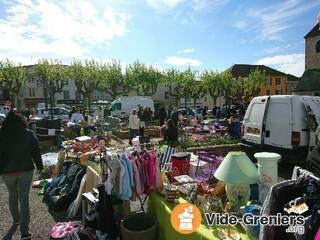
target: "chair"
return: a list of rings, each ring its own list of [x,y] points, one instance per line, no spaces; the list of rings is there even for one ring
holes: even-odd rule
[[[223,160],[223,158],[215,156],[213,152],[209,151],[208,152],[204,151],[200,151],[199,153],[198,151],[198,162],[195,174],[194,178],[195,177],[198,181],[205,182],[210,181],[213,176],[215,171]],[[201,173],[197,173],[199,172],[199,165],[200,161],[202,161],[207,162],[209,166],[208,167],[201,170]]]
[[[171,155],[175,153],[176,149],[172,147],[168,146],[166,146],[164,152],[161,154],[160,159],[160,166],[161,172],[168,172],[170,171],[171,163]]]

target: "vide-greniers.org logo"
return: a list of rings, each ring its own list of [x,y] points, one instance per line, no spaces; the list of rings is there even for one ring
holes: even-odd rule
[[[305,230],[304,226],[305,224],[305,218],[300,215],[283,215],[279,213],[276,215],[263,216],[250,214],[250,213],[245,214],[240,218],[236,216],[226,213],[227,214],[215,213],[205,213],[205,218],[208,226],[234,225],[243,224],[241,225],[255,226],[260,224],[260,226],[266,225],[271,226],[287,226],[286,232],[304,234]],[[183,203],[178,205],[172,210],[171,215],[171,224],[174,229],[181,234],[190,234],[196,231],[199,227],[201,223],[201,212],[196,206],[189,203]]]
[[[227,213],[226,214],[214,213],[205,213],[205,217],[208,225],[210,226],[215,225],[234,225],[241,224],[254,226],[260,224],[260,226],[266,225],[269,226],[287,226],[287,232],[298,232],[299,234],[303,234],[305,229],[304,230],[305,219],[302,215],[291,215],[289,216],[280,214],[274,215],[265,216],[255,215],[248,213],[243,215],[242,218],[238,218],[237,216],[231,215]]]

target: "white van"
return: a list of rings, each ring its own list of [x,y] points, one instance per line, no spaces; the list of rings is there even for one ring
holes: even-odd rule
[[[281,154],[283,160],[290,161],[304,161],[308,153],[315,145],[315,136],[314,131],[320,123],[320,97],[291,95],[275,95],[273,96],[263,96],[253,98],[248,107],[244,119],[244,133],[241,145],[243,150],[252,156],[252,153],[263,151],[271,151]]]
[[[129,115],[133,109],[138,109],[138,106],[141,106],[145,108],[150,108],[154,113],[154,103],[152,99],[148,97],[137,96],[133,96],[131,97],[120,97],[116,99],[116,100],[112,102],[109,109],[112,117],[113,116],[120,117]]]

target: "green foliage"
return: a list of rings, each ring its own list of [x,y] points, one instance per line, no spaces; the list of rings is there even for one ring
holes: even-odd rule
[[[191,96],[193,88],[194,85],[196,80],[195,78],[195,74],[189,67],[187,70],[183,71],[182,72],[174,69],[167,70],[165,73],[164,78],[164,82],[169,85],[169,93],[173,98],[174,96],[176,104],[177,106],[181,98],[185,98],[186,97]]]
[[[129,84],[126,80],[122,72],[121,65],[120,61],[115,60],[111,60],[113,61],[101,65],[101,69],[102,79],[100,83],[99,81],[99,89],[103,90],[107,93],[112,97],[112,99],[116,98],[118,96],[128,92],[129,90]]]
[[[147,66],[143,64],[138,61],[137,61],[127,66],[126,71],[125,77],[127,84],[132,84],[133,88],[136,90],[138,95],[143,96],[151,96],[155,94],[157,90],[159,84],[162,80],[163,75],[160,71],[155,68],[151,66]]]
[[[6,60],[0,61],[0,87],[2,90],[5,89],[9,91],[11,93],[17,95],[21,87],[25,80],[26,73],[24,68],[21,64],[17,65],[7,59]]]
[[[74,80],[78,92],[80,92],[84,97],[85,101],[85,105],[90,108],[91,103],[90,98],[91,100],[91,95],[101,84],[103,77],[103,73],[101,69],[101,64],[92,59],[93,60],[86,60],[84,65],[80,60],[74,60],[70,67],[68,71],[69,75],[69,78]]]
[[[236,144],[240,142],[240,140],[233,139],[229,138],[225,138],[221,136],[216,136],[212,137],[204,138],[204,140],[198,139],[198,138],[196,139],[188,138],[180,141],[179,144],[183,149],[185,149],[193,147],[201,147],[208,146],[221,145]]]
[[[61,92],[63,88],[66,84],[68,80],[68,73],[66,67],[67,66],[62,65],[62,62],[56,59],[57,60],[50,60],[50,63],[47,59],[43,59],[38,61],[38,62],[35,66],[35,73],[36,77],[40,79],[43,85],[46,104],[46,108],[47,108],[47,104],[48,100],[47,101],[48,89],[51,103],[51,106],[53,106],[55,101],[54,102],[55,95],[56,93]]]
[[[257,68],[250,72],[249,76],[245,82],[246,95],[249,97],[257,96],[260,92],[262,87],[266,84],[267,76],[266,72]]]
[[[209,94],[210,96],[213,100],[214,106],[216,103],[216,101],[219,96],[221,96],[222,92],[222,81],[219,72],[208,71],[204,71],[201,75],[200,77],[206,90]]]
[[[196,103],[198,99],[204,97],[207,92],[206,89],[204,82],[200,80],[195,80],[191,82],[190,87],[191,85],[190,91],[190,95],[193,101],[194,107],[196,107]]]
[[[234,82],[232,78],[232,74],[229,72],[221,72],[205,71],[201,74],[201,78],[207,91],[213,100],[215,104],[218,97],[223,96],[225,97],[227,102],[228,102],[232,91],[234,87]]]

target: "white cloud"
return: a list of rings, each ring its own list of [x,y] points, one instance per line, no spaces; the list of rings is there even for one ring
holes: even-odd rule
[[[281,40],[283,37],[283,32],[288,29],[294,27],[294,25],[289,23],[291,19],[300,15],[311,9],[313,9],[319,6],[320,2],[318,1],[291,0],[290,0],[285,1],[280,1],[276,4],[263,8],[249,9],[246,15],[250,18],[250,23],[251,25],[249,30],[254,30],[258,32],[261,39],[266,40]],[[243,27],[245,25],[241,24],[237,26]]]
[[[177,54],[186,53],[190,53],[195,51],[196,50],[192,48],[188,48],[186,49],[185,49],[177,51]]]
[[[185,58],[174,56],[168,56],[162,61],[165,63],[176,66],[192,66],[197,67],[202,65],[200,64],[202,64],[200,60],[191,58]]]
[[[274,53],[282,51],[289,48],[290,47],[292,46],[289,44],[286,45],[282,46],[277,46],[269,48],[264,49],[265,52],[269,54],[274,54]]]
[[[124,36],[130,21],[130,16],[124,13],[114,11],[112,8],[98,9],[89,2],[85,1],[70,1],[60,4],[47,0],[18,0],[14,3],[9,3],[3,5],[6,14],[0,18],[0,46],[1,56],[23,60],[29,60],[31,55],[34,59],[43,57],[68,58],[83,58],[90,55],[92,47],[98,44],[102,44],[114,38]]]
[[[158,10],[164,10],[168,9],[171,10],[183,4],[190,7],[194,10],[196,11],[204,9],[210,7],[216,7],[227,3],[229,1],[227,0],[146,0],[147,4],[151,7]]]
[[[149,6],[155,9],[159,9],[166,8],[172,9],[179,5],[181,3],[185,1],[186,0],[146,0]]]
[[[286,55],[278,55],[270,57],[263,58],[258,60],[255,64],[267,65],[276,69],[283,72],[292,74],[299,77],[303,74],[305,65],[305,55],[303,54],[288,54]]]
[[[236,22],[232,25],[235,27],[241,30],[247,29],[245,28],[248,26],[248,22],[244,20],[241,20]]]

